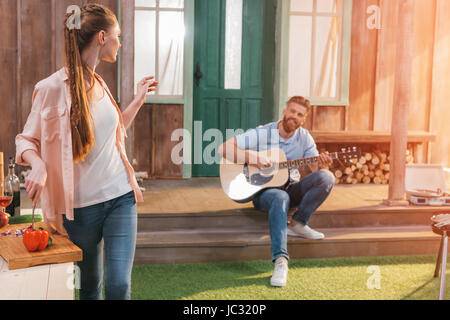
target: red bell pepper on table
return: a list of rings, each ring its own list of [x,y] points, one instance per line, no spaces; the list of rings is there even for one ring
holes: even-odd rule
[[[32,252],[35,251],[40,251],[46,248],[49,242],[50,235],[49,235],[48,231],[39,229],[35,229],[29,228],[24,233],[23,238],[23,242],[28,251]]]
[[[31,227],[26,230],[23,235],[23,242],[26,248],[29,252],[40,251],[48,247],[52,242],[49,232],[40,227],[36,229],[34,227],[34,211],[35,207],[33,207],[32,214],[32,223]]]

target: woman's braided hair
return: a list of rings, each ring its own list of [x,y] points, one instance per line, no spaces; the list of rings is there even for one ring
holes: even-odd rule
[[[73,158],[75,162],[83,161],[91,150],[95,142],[95,140],[89,107],[89,101],[86,90],[84,79],[86,74],[91,83],[89,91],[93,88],[95,81],[94,72],[81,60],[81,52],[87,47],[98,32],[104,30],[105,32],[118,23],[115,14],[107,8],[101,5],[93,3],[89,3],[81,7],[80,28],[68,29],[67,22],[73,13],[66,13],[64,21],[65,55],[65,63],[69,73],[71,101],[71,122],[72,142]]]

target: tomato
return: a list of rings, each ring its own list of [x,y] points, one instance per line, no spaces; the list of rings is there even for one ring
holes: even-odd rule
[[[0,228],[4,227],[4,226],[8,225],[9,221],[9,216],[5,213],[0,211]]]

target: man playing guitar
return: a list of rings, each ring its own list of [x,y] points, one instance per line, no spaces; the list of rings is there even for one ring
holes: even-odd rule
[[[289,99],[286,107],[283,111],[283,120],[259,127],[229,140],[219,147],[218,151],[224,158],[235,163],[242,162],[256,165],[260,169],[271,167],[272,163],[271,159],[260,155],[258,151],[278,148],[284,151],[288,160],[304,158],[318,157],[318,162],[307,165],[312,172],[300,180],[300,172],[294,168],[290,170],[289,183],[286,187],[266,189],[253,199],[254,208],[268,212],[271,242],[271,250],[272,260],[275,264],[274,272],[271,281],[271,286],[286,286],[289,256],[287,250],[287,235],[311,239],[323,239],[325,235],[310,228],[308,222],[315,211],[327,198],[335,184],[334,174],[327,170],[332,161],[328,153],[319,154],[315,143],[309,132],[302,127],[311,109],[310,102],[302,97],[296,96]],[[289,227],[287,223],[287,213],[290,208],[297,208]]]

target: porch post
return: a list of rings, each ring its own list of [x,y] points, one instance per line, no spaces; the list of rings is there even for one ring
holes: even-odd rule
[[[122,45],[120,59],[120,107],[122,111],[133,101],[134,97],[134,14],[135,0],[121,0],[119,9],[121,17]],[[128,158],[132,164],[133,162],[134,128],[134,123],[132,123],[127,132],[128,137],[126,140],[126,149]]]
[[[399,2],[399,10],[397,28],[397,49],[395,74],[394,98],[391,133],[390,154],[390,162],[391,168],[389,184],[389,194],[388,199],[383,203],[391,206],[408,205],[404,198],[405,192],[405,157],[407,146],[408,120],[409,107],[411,96],[411,81],[413,54],[414,32],[413,34],[414,16],[414,0],[403,0]]]

